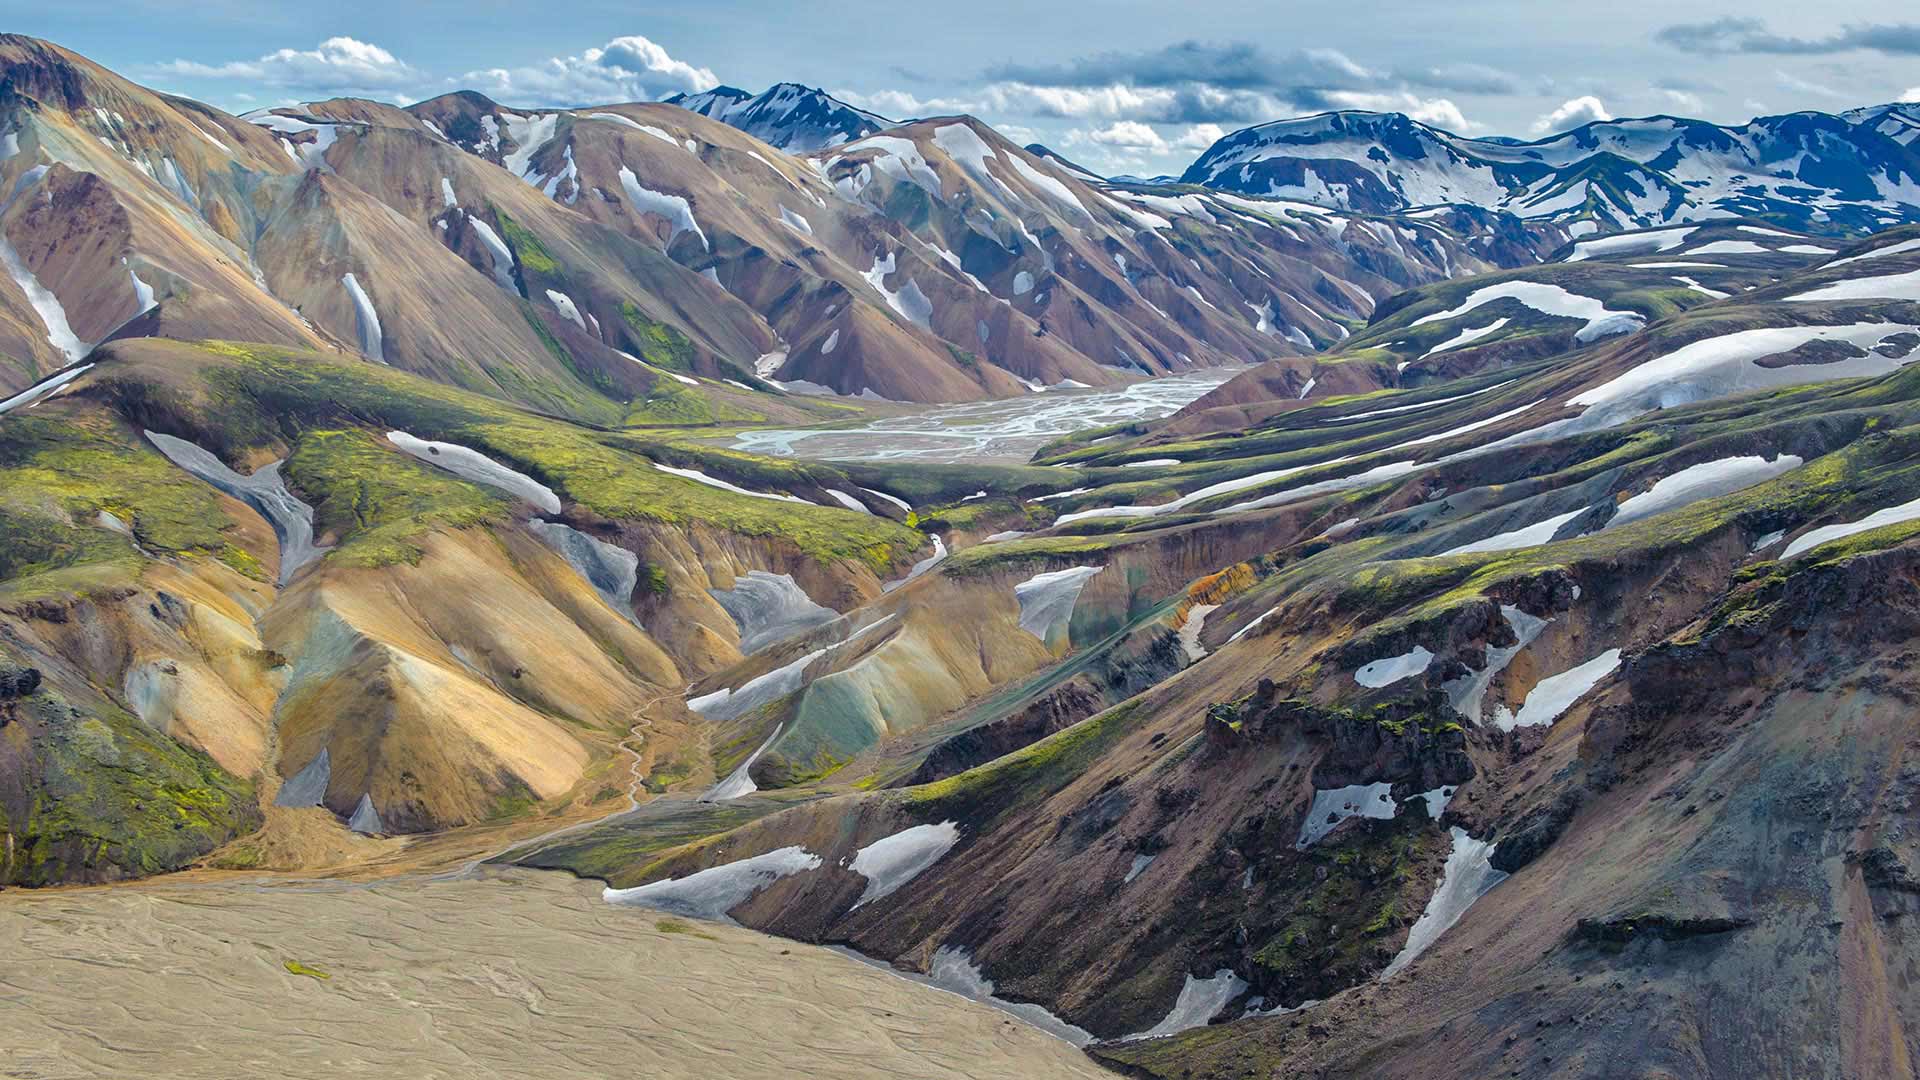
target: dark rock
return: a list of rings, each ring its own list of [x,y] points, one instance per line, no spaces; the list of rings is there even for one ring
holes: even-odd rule
[[[1666,941],[1677,941],[1725,933],[1746,928],[1752,924],[1750,919],[1730,916],[1679,916],[1660,914],[1642,914],[1599,919],[1580,919],[1573,933],[1577,938],[1596,944],[1621,945],[1648,938]]]
[[[1490,858],[1492,867],[1511,874],[1533,861],[1559,838],[1573,818],[1581,801],[1576,793],[1569,791],[1550,803],[1536,807],[1520,819],[1511,830],[1501,837]]]
[[[41,683],[41,673],[33,667],[19,666],[0,666],[0,699],[26,696],[35,692]]]

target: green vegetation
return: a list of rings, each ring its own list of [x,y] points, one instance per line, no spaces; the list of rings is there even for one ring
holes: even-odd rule
[[[545,275],[552,275],[559,272],[560,266],[536,235],[514,220],[496,205],[488,203],[499,225],[501,237],[511,250],[517,263],[524,268]]]
[[[133,435],[100,420],[73,420],[51,415],[13,415],[0,424],[0,592],[13,598],[80,591],[133,580],[143,562],[132,541],[100,524],[103,511],[128,526],[140,545],[149,551],[180,556],[217,558],[239,571],[265,579],[257,558],[235,546],[227,535],[233,525],[214,490],[171,465],[149,447],[133,445]]]
[[[655,928],[659,933],[688,935],[711,941],[720,940],[713,935],[696,929],[690,924],[682,920],[670,918],[664,918],[656,921]]]
[[[259,346],[204,342],[197,350],[207,400],[200,406],[152,405],[186,410],[182,422],[203,432],[208,446],[233,451],[299,441],[311,429],[335,430],[347,425],[399,430],[469,446],[541,480],[597,515],[618,520],[649,520],[671,525],[699,521],[742,535],[788,539],[805,554],[826,561],[852,559],[882,573],[925,544],[922,534],[883,517],[853,514],[841,508],[790,503],[738,495],[658,471],[653,461],[692,465],[756,491],[813,486],[815,476],[832,479],[834,470],[821,466],[722,451],[697,450],[529,415],[476,395],[431,383],[391,369]],[[416,487],[408,496],[424,513],[473,517],[475,506],[460,510]],[[130,395],[148,388],[129,384]]]
[[[235,836],[258,826],[260,818],[251,784],[225,772],[202,752],[187,748],[102,699],[87,708],[78,708],[45,685],[9,708],[11,722],[0,730],[0,751],[10,756],[20,782],[11,793],[0,793],[0,828],[13,837],[12,857],[0,866],[0,884],[48,885],[150,875],[181,868]],[[0,663],[12,660],[0,649]]]
[[[724,423],[752,423],[764,421],[765,417],[733,406],[704,392],[701,388],[689,387],[668,377],[660,377],[646,396],[632,402],[622,423],[628,427],[669,426],[700,426]]]
[[[1389,935],[1412,922],[1422,905],[1416,868],[1422,856],[1439,851],[1445,836],[1416,814],[1391,822],[1368,822],[1342,842],[1317,845],[1304,852],[1303,863],[1275,882],[1279,892],[1264,899],[1268,910],[1285,913],[1279,927],[1255,953],[1254,983],[1273,998],[1290,1002],[1325,996],[1329,991],[1355,982],[1384,966],[1394,947]]]
[[[1109,747],[1151,717],[1140,715],[1140,701],[1134,699],[1087,719],[1021,749],[957,775],[906,790],[903,795],[928,815],[948,815],[969,823],[984,832],[992,821],[1059,789],[1083,774]]]
[[[665,323],[650,319],[635,305],[628,300],[621,303],[622,318],[629,332],[627,338],[635,354],[654,366],[684,373],[692,373],[695,350],[690,341],[677,329]]]
[[[357,430],[315,430],[302,435],[286,468],[287,478],[314,502],[316,532],[333,533],[341,539],[331,558],[355,566],[375,567],[399,563],[416,564],[423,553],[417,542],[428,533],[442,528],[463,528],[505,519],[508,502],[492,490],[469,484],[393,449],[368,432]]]

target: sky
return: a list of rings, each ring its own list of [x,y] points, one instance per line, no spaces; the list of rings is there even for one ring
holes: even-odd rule
[[[510,106],[577,106],[649,99],[726,84],[756,92],[778,81],[802,82],[894,119],[970,112],[1019,141],[1039,141],[1101,173],[1178,173],[1219,136],[1253,124],[1345,107],[1400,112],[1460,134],[1539,138],[1596,119],[1671,113],[1733,124],[1760,115],[1920,99],[1920,11],[1908,0],[1675,4],[1668,0],[1623,0],[1581,5],[1519,0],[1284,2],[1001,2],[929,4],[852,0],[816,5],[717,0],[675,5],[571,0],[560,8],[496,0],[276,3],[235,0],[65,0],[57,4],[0,0],[0,28],[54,40],[144,84],[238,111],[346,94],[405,104],[454,89],[476,89]]]

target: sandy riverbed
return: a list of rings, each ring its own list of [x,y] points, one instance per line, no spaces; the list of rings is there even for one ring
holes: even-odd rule
[[[865,1078],[1112,1078],[1068,1046],[993,1010],[833,954],[735,927],[666,920],[656,913],[604,904],[599,885],[552,873],[510,871],[467,880],[400,879],[370,885],[238,878],[0,895],[0,1076],[64,1080],[69,1077],[430,1077]],[[327,980],[288,972],[288,961],[327,973]]]

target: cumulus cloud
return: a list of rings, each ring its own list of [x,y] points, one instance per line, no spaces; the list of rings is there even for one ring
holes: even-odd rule
[[[922,98],[909,92],[895,89],[885,89],[870,93],[842,90],[832,91],[834,96],[858,108],[889,118],[908,118],[971,113],[979,111],[978,103],[956,98]]]
[[[1086,133],[1087,140],[1095,144],[1126,149],[1143,150],[1157,154],[1166,152],[1167,144],[1154,128],[1146,124],[1133,121],[1119,121],[1105,128]]]
[[[1591,122],[1612,120],[1612,116],[1598,97],[1587,95],[1568,100],[1533,123],[1532,129],[1537,135],[1566,130]]]
[[[1252,44],[1187,41],[1154,49],[1100,53],[1054,64],[1006,64],[987,70],[983,105],[996,112],[1080,120],[1125,120],[1154,125],[1253,124],[1319,111],[1358,109],[1405,112],[1427,123],[1463,132],[1478,130],[1451,98],[1413,92],[1418,89],[1492,95],[1514,92],[1517,83],[1510,74],[1482,64],[1456,63],[1394,71],[1372,70],[1336,49],[1312,48],[1275,52]]]
[[[1247,43],[1221,44],[1187,41],[1150,50],[1100,53],[1055,64],[1007,64],[988,70],[987,104],[1000,110],[1024,110],[1032,115],[1080,119],[1113,118],[1160,124],[1261,122],[1319,107],[1329,90],[1379,90],[1402,85],[1400,77],[1371,71],[1335,49],[1299,49],[1278,54]]]
[[[1357,109],[1380,112],[1400,112],[1420,122],[1458,133],[1472,132],[1483,126],[1468,120],[1455,103],[1445,98],[1423,99],[1409,93],[1380,93],[1349,91],[1333,91],[1323,95],[1327,104],[1337,109]]]
[[[1139,166],[1163,160],[1175,152],[1186,154],[1205,150],[1227,133],[1218,125],[1205,123],[1190,125],[1180,132],[1170,135],[1149,124],[1128,120],[1121,120],[1100,128],[1071,130],[1064,136],[1064,145],[1086,151],[1089,159],[1104,166]]]
[[[1187,131],[1180,135],[1169,144],[1172,148],[1182,150],[1205,150],[1224,137],[1227,133],[1221,126],[1209,123],[1191,125]]]
[[[1156,123],[1261,122],[1291,111],[1289,105],[1264,92],[1193,84],[1177,87],[1144,87],[1122,84],[1083,87],[1009,82],[992,83],[981,92],[982,107],[999,113],[1081,120],[1124,118]]]
[[[511,68],[494,68],[467,72],[454,81],[461,86],[475,89],[510,104],[567,106],[639,100],[653,100],[680,92],[695,93],[714,88],[720,82],[711,70],[674,58],[661,46],[642,35],[621,36],[577,56],[553,57],[541,64]]]
[[[1864,50],[1896,55],[1920,55],[1920,23],[1865,23],[1849,25],[1825,37],[1797,37],[1772,33],[1763,20],[1750,17],[1730,16],[1706,21],[1671,25],[1657,32],[1656,39],[1684,51],[1705,54],[1755,53],[1795,55],[1826,54]]]
[[[424,74],[377,45],[342,36],[330,38],[309,50],[284,48],[254,59],[211,64],[181,59],[156,65],[158,74],[180,77],[244,81],[257,86],[297,92],[302,97],[401,95],[418,87],[425,79]]]
[[[1660,92],[1673,104],[1690,113],[1698,113],[1703,110],[1704,104],[1700,96],[1690,91],[1671,89],[1664,89]]]
[[[1899,96],[1897,100],[1901,103],[1920,103],[1920,85],[1907,90]]]

